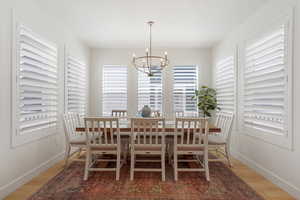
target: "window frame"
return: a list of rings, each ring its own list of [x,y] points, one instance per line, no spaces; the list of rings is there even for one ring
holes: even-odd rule
[[[250,136],[263,141],[289,150],[293,150],[293,109],[293,59],[293,12],[291,11],[288,15],[282,16],[272,24],[265,29],[260,31],[255,34],[249,39],[244,41],[242,45],[240,45],[240,50],[241,66],[239,74],[239,79],[238,83],[239,85],[240,91],[238,96],[240,104],[238,107],[240,121],[239,124],[239,128],[243,134]],[[283,135],[279,135],[271,134],[266,132],[254,130],[243,126],[244,118],[243,120],[244,104],[244,79],[245,59],[246,59],[245,55],[246,51],[245,51],[247,43],[252,43],[261,39],[262,38],[267,36],[275,30],[279,28],[281,25],[285,25],[286,40],[285,42],[286,48],[285,57],[287,65],[286,66],[287,86],[286,84],[287,92],[287,97],[285,101],[288,107],[287,109],[286,122],[286,128],[287,134]]]
[[[128,65],[118,64],[104,64],[102,67],[102,74],[101,78],[102,78],[100,82],[101,82],[101,98],[100,96],[101,102],[101,115],[104,116],[109,116],[104,114],[104,89],[103,91],[104,85],[104,70],[105,66],[110,67],[122,67],[126,68],[127,73],[126,80],[127,95],[126,102],[126,109],[128,114],[128,102],[129,96],[128,97],[129,92],[128,83],[129,78],[128,80],[129,74],[129,69]],[[110,112],[110,114],[109,117],[111,114]],[[117,108],[116,109],[117,111]]]
[[[216,69],[215,74],[216,72],[215,80],[215,84],[217,95],[217,102],[218,100],[218,95],[217,80],[217,75],[219,68],[219,64],[224,62],[224,60],[229,60],[227,59],[232,58],[232,62],[233,62],[232,66],[233,74],[233,96],[234,94],[233,99],[232,113],[235,115],[236,115],[237,107],[236,109],[237,103],[237,96],[238,98],[237,89],[237,68],[236,70],[237,62],[237,56],[236,49],[235,50],[232,54],[225,56],[219,59],[215,65],[216,66],[215,69]],[[221,111],[223,111],[222,108]],[[227,112],[229,111],[224,111]]]
[[[12,33],[11,62],[11,79],[12,87],[11,94],[12,99],[11,114],[11,144],[12,148],[14,148],[40,139],[57,133],[58,129],[59,118],[58,114],[59,102],[59,92],[57,95],[58,100],[57,101],[57,119],[56,126],[51,128],[47,128],[39,130],[24,134],[20,134],[18,130],[19,126],[19,108],[18,110],[19,102],[19,95],[20,89],[19,85],[20,61],[20,35],[21,27],[23,27],[37,38],[39,38],[44,41],[45,41],[52,46],[56,47],[57,53],[57,85],[59,88],[59,57],[58,53],[59,53],[58,45],[50,41],[45,37],[34,31],[28,26],[20,22],[13,21]]]
[[[161,110],[160,108],[159,112],[163,113],[165,108],[164,101],[165,97],[164,90],[165,73],[164,72],[165,69],[161,69],[161,98]],[[137,70],[136,71],[136,82],[137,80],[136,89],[136,108],[137,112],[141,111],[139,109],[139,73],[144,73],[142,72],[141,72]],[[148,105],[151,109],[152,109],[150,105]],[[153,109],[152,111],[154,111]]]
[[[65,46],[64,67],[64,106],[65,113],[71,112],[73,112],[68,110],[68,73],[68,69],[69,59],[71,59],[77,62],[78,63],[82,64],[82,65],[85,69],[85,97],[84,102],[85,100],[84,106],[85,106],[83,115],[85,115],[87,114],[88,106],[88,79],[89,81],[88,74],[88,67],[86,63],[82,60],[70,54],[67,48]],[[81,114],[80,112],[79,114]]]
[[[199,65],[195,64],[179,64],[172,66],[172,73],[171,71],[172,77],[172,94],[171,92],[172,97],[172,101],[173,105],[172,106],[173,112],[174,114],[177,110],[175,108],[174,94],[175,86],[175,80],[174,73],[175,67],[184,67],[182,66],[189,67],[195,67],[196,69],[196,90],[199,90],[200,88],[200,73],[201,73]],[[196,112],[191,114],[192,116],[200,114],[199,113],[199,109],[197,105],[198,104],[198,100],[196,100],[196,111],[193,112]],[[186,111],[184,109],[184,115],[186,115]],[[187,116],[190,116],[190,112],[188,112],[189,115]]]

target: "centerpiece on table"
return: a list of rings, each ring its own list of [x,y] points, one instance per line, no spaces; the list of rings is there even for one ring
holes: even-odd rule
[[[152,112],[150,107],[148,105],[144,105],[144,106],[141,111],[141,116],[144,117],[151,117],[151,112]]]
[[[195,96],[192,98],[198,100],[198,104],[197,105],[199,110],[203,115],[205,117],[211,117],[213,112],[216,110],[220,110],[220,109],[217,104],[216,91],[215,89],[207,87],[208,86],[202,86],[199,90],[195,90]]]

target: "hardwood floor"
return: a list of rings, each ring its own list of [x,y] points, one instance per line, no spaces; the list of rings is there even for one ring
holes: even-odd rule
[[[233,159],[233,163],[234,167],[232,169],[233,172],[237,175],[256,191],[256,192],[262,196],[267,200],[295,200],[295,198],[290,195],[286,192],[275,185],[262,176],[256,173],[256,172],[240,162],[240,161]]]
[[[258,193],[262,196],[267,200],[294,200],[294,198],[284,191],[263,177],[261,176],[251,169],[237,160],[233,159],[233,164],[232,171],[236,174],[255,190]],[[21,187],[13,193],[8,196],[5,200],[23,200],[28,198],[40,188],[45,184],[53,177],[62,170],[64,166],[64,162],[62,161],[50,168]]]

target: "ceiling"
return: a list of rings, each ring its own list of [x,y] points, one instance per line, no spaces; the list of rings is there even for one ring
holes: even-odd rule
[[[145,47],[148,36],[148,27],[145,22],[151,20],[155,21],[153,29],[153,45],[156,47],[209,47],[215,44],[219,41],[228,33],[241,23],[268,0],[35,0],[40,7],[50,12],[68,24],[71,29],[86,43],[91,47],[108,48]]]

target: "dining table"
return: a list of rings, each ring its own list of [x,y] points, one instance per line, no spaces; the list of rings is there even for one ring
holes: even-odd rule
[[[130,120],[128,119],[120,119],[119,121],[119,125],[120,135],[123,136],[130,136],[131,132],[131,127]],[[172,135],[176,132],[180,132],[183,130],[180,128],[176,128],[175,125],[175,121],[173,120],[166,120],[165,123],[164,133],[168,136]],[[217,134],[221,132],[221,128],[217,127],[212,123],[209,123],[208,126],[208,130],[209,134]],[[81,133],[85,132],[86,131],[84,126],[79,126],[77,127],[76,128],[76,132]],[[195,132],[200,132],[199,128],[194,129],[192,128],[184,128],[183,132],[191,132],[195,130],[197,131]],[[116,128],[106,128],[107,130],[105,131],[109,132],[111,130],[115,132],[118,129]],[[155,128],[151,131],[156,131],[161,132],[163,128],[159,128],[155,129]],[[99,131],[97,127],[96,128],[95,126],[94,131]],[[100,128],[101,130],[100,129],[101,132],[104,131],[104,128]],[[89,131],[93,131],[91,127]],[[204,127],[202,131],[204,134]],[[138,131],[136,128],[134,131]],[[141,131],[141,129],[138,130]]]

